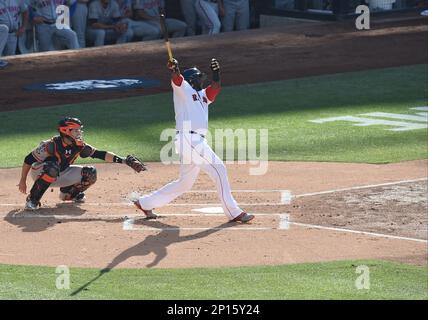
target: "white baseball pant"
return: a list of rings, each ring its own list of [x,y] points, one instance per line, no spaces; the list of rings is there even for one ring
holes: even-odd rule
[[[176,151],[180,157],[180,169],[179,178],[156,191],[139,199],[139,203],[143,209],[148,210],[161,207],[169,203],[179,196],[191,189],[201,170],[208,174],[213,181],[215,182],[218,196],[220,200],[225,214],[229,220],[232,220],[244,211],[238,206],[232,195],[230,186],[227,175],[227,170],[223,162],[214,152],[203,137],[197,134],[185,134],[181,133],[176,136],[175,145]]]

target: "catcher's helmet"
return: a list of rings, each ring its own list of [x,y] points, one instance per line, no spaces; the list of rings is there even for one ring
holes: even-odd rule
[[[63,139],[69,142],[78,146],[82,146],[84,144],[83,135],[83,127],[82,123],[79,119],[75,118],[67,117],[59,121],[58,126],[58,131]]]
[[[192,67],[192,68],[187,69],[182,72],[182,75],[187,82],[196,90],[198,91],[202,90],[206,80],[206,74],[202,72],[197,68],[196,67]]]

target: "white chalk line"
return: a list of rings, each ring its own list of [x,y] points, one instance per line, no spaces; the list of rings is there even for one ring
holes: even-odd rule
[[[232,190],[232,193],[264,193],[281,192],[286,191],[288,190],[280,189],[237,189],[236,190]],[[217,193],[217,191],[215,190],[190,190],[185,193]]]
[[[122,228],[126,231],[163,231],[186,230],[202,231],[203,230],[232,230],[236,231],[241,230],[251,230],[255,231],[266,230],[280,230],[288,228],[288,224],[284,223],[284,221],[288,221],[288,214],[270,213],[255,213],[254,216],[262,216],[279,217],[279,223],[278,227],[247,227],[249,226],[237,227],[174,227],[159,228],[149,227],[135,227],[134,223],[136,219],[143,219],[146,217],[142,215],[96,215],[89,217],[85,217],[69,215],[39,215],[35,213],[32,214],[28,213],[18,214],[11,216],[16,219],[28,218],[45,219],[47,218],[66,221],[69,220],[81,220],[85,221],[100,220],[111,220],[111,221],[120,219],[123,220]],[[159,214],[158,216],[160,220],[165,217],[213,217],[217,218],[221,217],[224,218],[224,214],[185,214],[171,213],[169,214]]]
[[[279,230],[288,229],[289,224],[288,223],[289,218],[288,214],[265,214],[261,213],[259,214],[253,214],[256,216],[267,216],[267,215],[279,217],[278,226],[276,227],[254,227],[246,225],[239,227],[231,227],[227,226],[221,227],[168,227],[164,228],[142,227],[135,227],[134,225],[135,219],[126,219],[123,223],[123,231],[169,231],[184,230],[197,231],[216,230],[239,231],[247,230],[258,231],[275,230]],[[203,216],[219,216],[219,214],[209,214],[211,215],[201,215]],[[170,216],[177,215],[175,216],[180,216],[180,214],[170,214]],[[189,215],[194,216],[196,215],[192,214]],[[196,216],[201,216],[200,214]]]
[[[124,229],[130,231],[164,231],[187,230],[232,230],[236,231],[249,230],[258,231],[281,230],[286,230],[290,228],[278,227],[215,227],[188,227],[166,228],[137,228],[133,226],[131,229]],[[395,236],[368,232],[335,228],[324,227],[315,225],[303,224],[298,223],[288,222],[288,224],[317,229],[322,229],[339,232],[352,233],[375,237],[387,238],[391,239],[411,241],[424,243],[428,243],[428,240],[413,238]]]
[[[291,225],[302,226],[302,227],[319,229],[335,231],[342,232],[359,234],[371,236],[375,237],[379,237],[392,239],[403,240],[413,241],[425,243],[428,243],[428,240],[420,239],[416,238],[404,237],[390,235],[378,233],[369,232],[354,230],[341,228],[329,227],[317,225],[308,224],[295,222],[287,222]]]
[[[105,202],[107,203],[85,203],[77,205],[69,204],[66,204],[61,207],[42,207],[45,209],[55,209],[64,208],[68,205],[72,208],[74,206],[83,207],[87,206],[104,207],[134,207],[134,205],[129,203],[111,203]],[[164,205],[164,207],[181,207],[204,206],[221,206],[221,203],[173,203]],[[264,206],[274,206],[285,205],[281,202],[261,202],[259,203],[240,203],[241,206],[257,206],[255,205]],[[23,207],[23,204],[0,204],[0,206],[9,207]]]
[[[89,220],[100,219],[113,220],[121,218],[123,219],[128,218],[137,218],[142,219],[145,217],[143,214],[135,215],[116,215],[94,215],[90,216],[72,215],[50,215],[38,214],[37,211],[33,213],[15,213],[12,217],[17,219],[22,218],[52,218],[61,220],[62,219],[70,219]],[[158,215],[160,218],[165,217],[218,217],[224,217],[224,214],[199,214],[185,213],[181,214],[179,213],[164,213],[166,214],[159,213]],[[259,216],[270,216],[272,217],[284,215],[280,213],[255,213],[252,215]],[[0,216],[5,217],[4,214]]]
[[[295,222],[289,221],[289,214],[277,213],[254,213],[255,216],[268,216],[273,217],[278,216],[280,225],[279,227],[247,227],[243,228],[231,227],[216,228],[219,230],[223,229],[232,230],[285,230],[289,229],[289,225],[294,225],[309,228],[328,230],[332,231],[350,233],[400,240],[415,241],[415,242],[428,243],[428,240],[407,237],[403,237],[385,234],[340,228],[331,227]],[[142,215],[94,215],[93,217],[72,215],[41,215],[36,213],[20,214],[19,213],[11,217],[16,219],[27,218],[37,218],[41,219],[46,218],[51,218],[59,220],[80,220],[87,221],[103,219],[104,220],[109,220],[124,219],[124,225],[126,221],[146,218]],[[131,222],[130,229],[124,227],[125,230],[134,231],[146,231],[179,230],[209,230],[214,229],[209,227],[175,228],[134,228]],[[166,217],[222,217],[224,214],[193,214],[166,213],[164,214],[159,214],[159,218]]]
[[[294,225],[307,228],[327,230],[331,231],[348,233],[359,234],[368,236],[386,238],[390,239],[411,241],[424,243],[428,243],[428,240],[408,237],[404,237],[385,234],[340,228],[331,227],[295,222],[290,222],[288,214],[270,214],[261,213],[253,215],[260,216],[279,216],[279,227],[246,227],[242,228],[236,227],[187,227],[165,228],[157,228],[145,227],[137,228],[132,224],[134,223],[133,219],[125,220],[123,224],[123,229],[129,231],[159,231],[166,230],[164,231],[183,230],[256,230],[288,230],[290,225]],[[198,216],[219,216],[219,214],[210,214],[208,215],[195,215]],[[171,216],[180,216],[180,214],[168,214]],[[190,216],[195,216],[194,214],[190,214]]]
[[[278,230],[281,228],[271,227],[188,227],[166,228],[143,228],[145,227],[139,228],[133,227],[130,229],[125,229],[128,231],[175,231],[177,230],[190,231],[194,230],[195,231],[220,230],[241,231],[245,230],[260,231],[274,230]]]
[[[282,221],[286,220],[286,224],[296,225],[304,227],[328,230],[342,232],[346,232],[393,239],[413,241],[425,243],[428,243],[428,240],[413,238],[396,236],[384,234],[354,230],[330,227],[292,222],[288,221],[288,218],[283,218]],[[403,180],[385,183],[351,187],[304,194],[297,195],[293,195],[292,198],[298,198],[347,191],[386,186],[409,183],[413,182],[428,181],[428,178],[416,178],[418,179]],[[36,218],[34,217],[62,219],[69,217],[73,219],[79,218],[81,220],[107,219],[112,217],[121,218],[125,217],[121,215],[95,216],[90,218],[86,218],[78,216],[44,215],[19,215],[23,218],[27,217]],[[265,189],[253,190],[234,190],[234,192],[289,192],[288,190],[278,189]],[[87,203],[84,205],[97,206],[133,206],[129,203]],[[163,214],[162,216],[219,216],[219,214]],[[204,206],[221,205],[219,204],[211,203],[199,204],[170,204],[166,206]],[[284,205],[284,203],[253,203],[249,204],[240,204],[249,206],[253,205]],[[215,193],[215,190],[194,190],[190,193]],[[21,204],[0,204],[0,206],[17,206],[21,207]],[[185,229],[181,228],[181,230],[208,230],[212,228]],[[253,229],[254,230],[272,230],[275,228],[269,228],[265,229],[261,228]],[[281,214],[254,214],[257,215],[277,215],[281,216]],[[164,230],[159,228],[151,228],[154,230]],[[244,230],[244,228],[236,228],[240,230]],[[226,229],[233,230],[233,228],[224,228]],[[152,230],[147,228],[141,230]],[[176,230],[178,228],[171,228],[172,230]]]
[[[235,190],[231,192],[245,192],[249,193],[254,192],[254,193],[279,192],[284,193],[281,197],[281,202],[270,202],[248,203],[239,203],[243,206],[276,206],[288,204],[289,200],[288,197],[295,198],[299,198],[320,195],[340,192],[347,191],[378,187],[424,181],[428,181],[427,177],[421,178],[384,183],[359,186],[329,190],[317,192],[294,195],[289,194],[290,190],[278,189],[259,189]],[[124,202],[120,203],[111,203],[106,202],[102,203],[85,203],[80,206],[97,206],[101,207],[106,206],[122,207],[123,206],[133,206],[133,204]],[[219,203],[171,203],[164,206],[176,207],[197,206],[219,206]],[[187,193],[216,193],[216,190],[192,190]],[[6,204],[0,204],[0,206],[11,207],[22,207],[22,204],[4,203]]]
[[[301,194],[292,196],[294,198],[298,198],[312,196],[327,194],[346,191],[358,190],[363,189],[380,187],[393,185],[409,183],[415,182],[428,181],[428,178],[424,177],[426,178],[421,178],[409,180],[404,180],[393,182],[384,183],[360,186],[351,187],[347,188],[336,189],[318,192]]]

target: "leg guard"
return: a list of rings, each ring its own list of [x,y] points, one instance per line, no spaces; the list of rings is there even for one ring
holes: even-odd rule
[[[96,168],[92,166],[86,166],[82,168],[82,178],[81,182],[70,186],[60,188],[61,193],[60,198],[64,201],[68,200],[72,200],[78,195],[82,192],[86,190],[97,181],[97,175]]]
[[[43,195],[49,187],[51,183],[55,182],[59,175],[60,169],[56,162],[45,162],[42,172],[39,177],[34,183],[34,184],[27,199],[30,200],[34,203],[39,203]]]

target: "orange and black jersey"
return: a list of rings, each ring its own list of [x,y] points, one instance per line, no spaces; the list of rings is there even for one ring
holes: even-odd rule
[[[34,162],[56,161],[60,167],[60,171],[66,170],[69,166],[73,164],[78,157],[85,158],[90,157],[104,160],[106,152],[102,151],[98,151],[93,147],[87,144],[82,146],[68,145],[64,144],[60,136],[56,136],[47,141],[42,141],[39,146],[32,151],[25,159],[24,162],[31,166]]]

